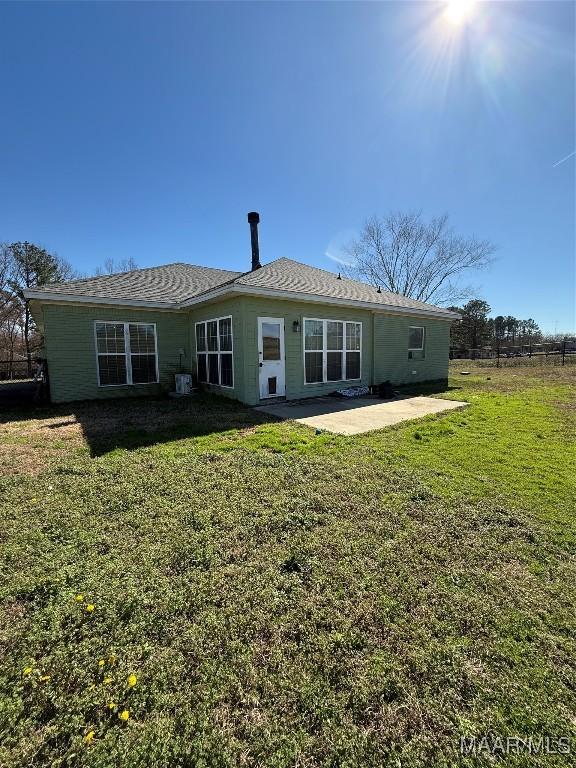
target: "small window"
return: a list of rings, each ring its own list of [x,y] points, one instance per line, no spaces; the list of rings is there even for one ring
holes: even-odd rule
[[[408,359],[420,359],[424,357],[424,349],[425,331],[424,327],[416,326],[409,327],[408,342]]]
[[[195,323],[197,361],[197,373],[198,381],[224,387],[233,388],[233,345],[232,316]]]
[[[280,327],[279,323],[272,323],[262,322],[262,357],[264,361],[277,361],[281,360],[281,350]]]
[[[155,324],[114,322],[104,322],[96,321],[95,326],[96,348],[99,386],[110,386],[157,383],[158,379],[156,330]]]

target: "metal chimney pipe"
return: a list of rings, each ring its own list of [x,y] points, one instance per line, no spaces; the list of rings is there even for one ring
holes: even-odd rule
[[[250,225],[251,237],[252,261],[252,271],[261,268],[259,257],[258,225],[260,220],[259,213],[255,212],[249,212],[247,217]]]

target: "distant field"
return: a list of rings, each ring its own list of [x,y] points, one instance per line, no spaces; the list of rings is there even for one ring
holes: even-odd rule
[[[508,756],[500,764],[529,767],[574,764],[576,748],[576,605],[574,443],[576,407],[573,366],[488,369],[466,360],[453,364],[449,389],[436,395],[470,402],[469,408],[357,437],[318,435],[300,424],[268,422],[263,415],[218,398],[97,403],[11,411],[0,423],[0,766],[203,767],[216,766],[405,768],[493,764],[490,759],[459,756],[459,736],[573,736],[573,756]]]

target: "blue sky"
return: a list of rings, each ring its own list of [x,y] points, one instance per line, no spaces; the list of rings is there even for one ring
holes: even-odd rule
[[[247,210],[260,210],[262,261],[286,256],[337,272],[341,245],[357,232],[367,216],[392,210],[422,210],[427,216],[447,212],[459,232],[489,238],[498,245],[498,260],[490,271],[470,278],[496,313],[535,318],[546,331],[574,330],[575,157],[556,164],[575,150],[574,4],[570,2],[479,2],[468,24],[455,28],[444,18],[442,2],[201,3],[4,3],[0,4],[0,107],[0,241],[29,240],[44,245],[89,274],[107,258],[133,257],[141,267],[178,261],[248,270],[250,257]]]

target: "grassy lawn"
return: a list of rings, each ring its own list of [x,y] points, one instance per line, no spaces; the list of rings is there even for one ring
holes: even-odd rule
[[[277,423],[223,400],[110,402],[15,412],[0,424],[0,766],[187,766],[344,767],[492,765],[492,759],[459,757],[459,735],[576,735],[576,627],[574,437],[576,422],[575,367],[473,368],[463,377],[454,367],[449,390],[437,396],[469,401],[469,408],[357,437],[320,434],[294,423]],[[570,756],[504,757],[500,765],[570,765]]]

